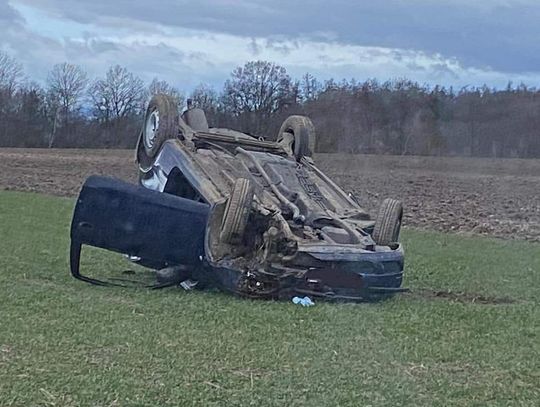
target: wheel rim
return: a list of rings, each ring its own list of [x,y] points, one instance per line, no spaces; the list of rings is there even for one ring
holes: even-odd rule
[[[149,114],[146,119],[144,129],[144,141],[145,145],[148,149],[152,149],[155,143],[156,138],[159,127],[159,111],[156,109]]]

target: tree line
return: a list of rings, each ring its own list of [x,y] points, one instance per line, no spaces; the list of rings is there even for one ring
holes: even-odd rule
[[[233,71],[220,90],[204,84],[199,85],[188,94],[166,82],[156,78],[148,84],[121,65],[111,66],[103,77],[90,79],[82,67],[67,62],[52,67],[43,85],[25,77],[22,65],[7,54],[0,52],[0,146],[8,147],[89,148],[133,148],[141,128],[145,107],[152,95],[165,92],[176,100],[180,112],[188,99],[205,110],[211,126],[233,128],[258,136],[274,139],[283,120],[291,114],[309,115],[317,128],[317,151],[329,152],[417,155],[445,155],[530,158],[540,157],[540,90],[521,84],[515,87],[512,83],[500,90],[487,87],[465,87],[460,89],[424,85],[405,79],[380,82],[374,79],[364,80],[321,81],[308,73],[297,79],[292,79],[284,67],[265,61],[251,61]]]

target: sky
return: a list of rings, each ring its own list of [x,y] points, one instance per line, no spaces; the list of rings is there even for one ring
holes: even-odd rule
[[[377,79],[381,81],[404,77],[423,83],[457,87],[486,85],[503,89],[510,81],[540,88],[540,0],[369,0],[269,0],[152,0],[0,0],[0,49],[22,62],[28,77],[43,83],[52,65],[66,61],[83,66],[90,76],[103,76],[109,66],[120,63],[148,82],[155,76],[187,91],[202,82],[220,88],[234,68],[250,60],[268,60],[284,66],[290,75],[297,78],[308,71],[321,79]]]

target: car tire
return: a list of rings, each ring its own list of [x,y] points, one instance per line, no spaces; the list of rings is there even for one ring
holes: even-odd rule
[[[141,142],[144,152],[148,158],[153,158],[157,154],[163,144],[166,140],[178,137],[180,129],[179,126],[179,115],[177,103],[175,99],[168,95],[162,94],[157,94],[152,97],[148,106],[145,116],[141,137]]]
[[[280,143],[284,141],[285,135],[289,134],[293,136],[292,144],[290,147],[290,151],[297,161],[301,161],[302,157],[311,157],[315,149],[316,138],[314,125],[308,117],[299,115],[294,115],[288,117],[283,123],[279,131],[277,142]]]
[[[398,241],[402,222],[403,212],[403,207],[401,201],[393,199],[385,199],[380,207],[373,231],[372,237],[376,244],[382,246],[387,246]]]
[[[235,244],[241,241],[247,225],[254,194],[251,182],[247,179],[239,178],[235,182],[232,192],[227,202],[224,213],[221,227],[220,238],[221,241],[228,244]]]

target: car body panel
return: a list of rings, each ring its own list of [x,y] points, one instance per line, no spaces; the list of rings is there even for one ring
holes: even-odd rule
[[[76,208],[72,225],[72,274],[80,279],[77,263],[81,244],[90,244],[141,258],[142,264],[155,268],[177,266],[189,266],[192,279],[200,281],[200,287],[212,286],[244,296],[255,298],[286,298],[302,293],[328,299],[361,300],[378,299],[402,290],[404,259],[403,247],[397,242],[384,246],[377,245],[371,235],[375,222],[365,210],[317,167],[311,157],[291,156],[292,146],[261,140],[233,130],[209,128],[198,132],[181,122],[179,135],[163,142],[155,158],[145,157],[140,137],[137,152],[141,187],[130,186],[111,180],[92,178],[84,185]],[[238,179],[248,180],[253,195],[249,208],[249,220],[238,243],[223,241],[221,233],[229,199]],[[95,225],[91,231],[83,227],[85,223]]]
[[[79,263],[81,245],[88,245],[113,251],[142,259],[144,265],[158,268],[181,264],[199,267],[204,260],[204,237],[211,208],[206,204],[150,190],[112,178],[91,176],[85,182],[79,195],[75,208],[71,226],[71,271],[76,278],[80,278]]]

